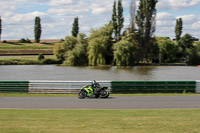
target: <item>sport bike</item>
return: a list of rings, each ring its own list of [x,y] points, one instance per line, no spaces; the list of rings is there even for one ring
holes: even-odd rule
[[[101,87],[95,80],[90,84],[92,85],[83,86],[78,94],[78,98],[83,99],[87,97],[91,97],[100,98],[98,97],[103,98],[108,98],[109,96],[109,91],[107,91],[108,87]]]

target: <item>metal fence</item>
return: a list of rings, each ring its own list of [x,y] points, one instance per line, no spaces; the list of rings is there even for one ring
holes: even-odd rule
[[[200,93],[200,80],[199,80],[197,81],[196,82],[196,93]]]
[[[31,80],[33,81],[28,81],[30,82],[29,85],[29,93],[78,93],[79,90],[84,86],[91,84],[92,81],[37,81]],[[110,81],[96,81],[102,86],[107,86],[110,90],[111,86]]]
[[[29,85],[29,81],[0,81],[0,92],[28,92]]]
[[[102,86],[106,86],[108,87],[110,92],[113,93],[122,93],[120,94],[127,93],[178,93],[200,93],[200,81],[96,81]],[[36,80],[33,80],[29,81],[0,81],[0,92],[18,92],[39,93],[78,93],[79,90],[84,86],[91,84],[92,81],[54,81]]]
[[[112,90],[111,88],[112,93],[186,93],[190,92],[191,93],[195,93],[196,86],[196,82],[194,81],[113,81],[111,82]]]

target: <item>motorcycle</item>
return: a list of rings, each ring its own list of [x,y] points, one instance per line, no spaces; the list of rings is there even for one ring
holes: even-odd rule
[[[83,86],[78,94],[78,98],[83,99],[87,97],[91,97],[94,96],[96,98],[100,98],[98,97],[103,98],[108,98],[109,96],[109,91],[107,91],[108,87],[101,87],[95,80],[90,84],[92,85]]]

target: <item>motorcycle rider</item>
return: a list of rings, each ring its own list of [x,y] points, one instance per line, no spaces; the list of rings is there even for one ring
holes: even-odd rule
[[[97,93],[101,88],[101,87],[94,79],[92,83],[92,84],[96,89]],[[94,89],[94,91],[95,91],[95,90]]]

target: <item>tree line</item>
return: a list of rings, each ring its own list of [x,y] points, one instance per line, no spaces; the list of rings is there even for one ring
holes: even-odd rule
[[[136,12],[136,4],[135,0],[131,0],[130,5],[130,23],[128,27],[124,27],[123,7],[122,0],[115,0],[113,4],[113,9],[110,21],[102,27],[98,29],[92,29],[88,38],[84,33],[79,33],[79,17],[74,18],[74,21],[72,27],[71,36],[67,36],[64,40],[63,43],[55,44],[54,49],[54,53],[57,57],[59,61],[66,65],[78,66],[79,65],[108,65],[129,66],[144,63],[175,63],[180,62],[184,63],[186,62],[191,65],[200,64],[200,57],[198,52],[200,51],[199,45],[194,45],[193,41],[193,37],[188,33],[181,37],[183,28],[183,22],[181,18],[177,19],[175,29],[175,35],[176,41],[172,41],[168,38],[164,37],[157,37],[154,35],[156,28],[156,16],[157,12],[156,7],[158,0],[140,0],[138,9]],[[42,33],[41,21],[40,17],[36,17],[35,20],[34,32],[35,38],[35,42],[40,42],[41,33]],[[1,21],[0,17],[0,36],[2,30]]]
[[[54,52],[58,59],[63,61],[63,65],[71,65],[75,66],[82,65],[90,65],[94,66],[99,65],[108,65],[129,66],[137,64],[146,63],[175,63],[180,62],[184,63],[186,62],[191,65],[200,64],[200,57],[198,53],[198,45],[194,46],[192,37],[190,34],[186,34],[182,37],[181,37],[183,26],[183,22],[181,18],[177,19],[176,23],[175,32],[176,42],[172,41],[168,38],[164,37],[157,37],[154,35],[156,28],[156,8],[157,0],[140,0],[138,9],[136,12],[136,7],[135,0],[132,0],[130,4],[130,22],[129,27],[124,28],[124,22],[122,0],[118,0],[113,2],[113,10],[112,14],[111,19],[107,24],[100,28],[91,30],[89,38],[87,38],[85,34],[79,32],[78,22],[78,18],[75,18],[72,32],[72,36],[67,36],[62,44],[56,44],[54,48]]]

